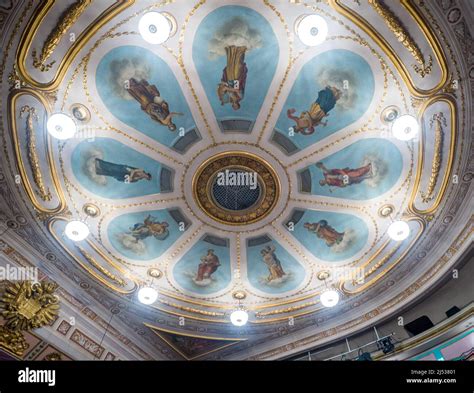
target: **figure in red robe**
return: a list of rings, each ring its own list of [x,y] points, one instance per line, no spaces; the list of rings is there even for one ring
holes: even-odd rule
[[[200,258],[201,262],[198,267],[198,271],[194,281],[202,281],[206,279],[210,279],[212,274],[216,271],[221,264],[218,257],[214,254],[214,250],[209,249],[206,255]]]
[[[329,186],[340,187],[344,187],[355,184],[361,183],[362,181],[373,177],[372,167],[372,163],[368,163],[367,165],[357,168],[353,169],[348,168],[340,169],[330,169],[326,168],[322,162],[319,162],[315,165],[323,171],[324,179],[319,181],[319,184],[322,186],[328,185]]]

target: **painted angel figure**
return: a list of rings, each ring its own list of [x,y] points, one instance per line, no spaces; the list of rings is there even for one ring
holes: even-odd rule
[[[179,116],[184,114],[177,112],[170,112],[169,105],[164,99],[155,85],[150,85],[147,81],[143,79],[139,81],[132,77],[129,81],[129,86],[127,90],[134,99],[140,103],[141,109],[145,112],[155,121],[164,126],[167,126],[170,131],[175,131],[177,127],[172,121],[174,116]]]
[[[261,253],[263,261],[266,264],[269,271],[269,274],[266,281],[270,282],[276,279],[281,278],[286,274],[283,269],[280,261],[275,253],[275,246],[267,246],[261,250]]]
[[[142,168],[137,168],[122,164],[117,164],[96,158],[95,161],[95,171],[97,175],[112,177],[118,181],[128,183],[134,183],[139,181],[143,179],[150,181],[152,178],[152,174],[145,172]]]
[[[135,242],[138,242],[139,240],[143,240],[151,236],[155,237],[158,240],[164,240],[169,236],[169,232],[168,228],[169,224],[166,222],[159,222],[154,216],[149,215],[145,219],[143,223],[138,223],[131,227],[129,234],[135,238]]]
[[[244,97],[246,81],[248,70],[245,60],[245,55],[247,48],[244,46],[232,46],[225,47],[227,59],[226,67],[224,68],[222,77],[217,89],[217,94],[222,105],[230,103],[233,109],[236,110],[240,109],[240,102]]]
[[[221,265],[218,257],[214,254],[214,250],[209,249],[206,255],[200,258],[200,265],[199,263],[197,274],[194,281],[202,281],[206,279],[210,279],[211,276],[218,268]]]
[[[360,183],[367,179],[373,178],[372,163],[368,163],[367,165],[357,168],[352,169],[347,167],[342,169],[330,169],[326,168],[322,162],[318,162],[315,166],[323,171],[324,179],[319,181],[320,185],[323,186],[327,185],[337,187],[345,187],[351,185]]]
[[[287,113],[287,117],[295,122],[294,132],[304,135],[310,135],[314,133],[315,127],[320,125],[327,126],[327,121],[324,122],[323,119],[329,116],[329,112],[334,108],[337,102],[342,97],[342,91],[333,86],[327,86],[324,90],[319,91],[317,100],[313,103],[308,111],[301,112],[299,117],[295,116],[296,109],[288,109]]]
[[[341,233],[337,231],[331,226],[330,226],[326,220],[321,220],[316,223],[310,223],[308,222],[304,224],[304,228],[306,228],[309,232],[313,232],[317,237],[323,239],[328,247],[331,247],[337,244],[341,243],[344,237],[344,232]]]

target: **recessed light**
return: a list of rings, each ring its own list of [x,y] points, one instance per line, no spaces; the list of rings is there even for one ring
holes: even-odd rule
[[[324,18],[320,16],[315,14],[309,15],[302,15],[297,21],[295,31],[302,43],[308,46],[315,46],[320,44],[325,41],[328,33],[328,27],[327,23]]]
[[[400,241],[404,240],[409,236],[410,232],[410,230],[409,226],[406,221],[404,221],[398,220],[400,221],[395,221],[391,223],[387,231],[387,232],[390,237],[391,238],[396,241]]]
[[[142,287],[138,292],[138,300],[143,304],[148,305],[152,304],[156,301],[158,297],[158,293],[154,288],[150,287]]]
[[[152,11],[147,13],[142,16],[139,22],[138,28],[141,35],[143,39],[147,42],[151,44],[161,44],[168,40],[171,34],[172,26],[170,22],[166,16],[159,12]]]
[[[339,301],[340,295],[339,297],[339,292],[333,289],[327,289],[321,293],[320,298],[321,304],[325,307],[333,307],[337,305]]]
[[[248,319],[248,314],[246,311],[242,310],[236,310],[231,313],[230,318],[231,321],[233,325],[238,326],[243,326],[247,323]]]
[[[67,237],[71,240],[76,241],[81,241],[85,239],[86,239],[90,232],[89,228],[88,227],[84,222],[76,220],[68,222],[68,223],[65,228],[65,233]]]
[[[61,113],[57,113],[52,115],[48,118],[47,125],[47,130],[49,134],[58,139],[63,140],[72,138],[76,134],[77,128],[76,124],[73,119],[65,114]]]
[[[415,138],[419,131],[419,124],[416,118],[410,115],[402,115],[393,121],[392,126],[392,133],[394,137],[398,139],[403,141],[407,141]]]

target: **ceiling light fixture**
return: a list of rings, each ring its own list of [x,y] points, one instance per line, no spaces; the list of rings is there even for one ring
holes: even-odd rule
[[[325,307],[333,307],[337,305],[339,301],[340,298],[339,293],[337,290],[328,288],[321,293],[320,298],[321,304]]]
[[[248,313],[242,309],[238,309],[240,310],[233,311],[230,316],[230,320],[234,326],[243,326],[247,323],[248,319]]]
[[[325,41],[328,33],[328,27],[327,23],[324,18],[320,16],[315,14],[309,15],[303,15],[298,18],[295,27],[295,31],[302,43],[308,46],[317,46]]]
[[[152,304],[156,301],[158,297],[158,293],[154,288],[145,286],[147,287],[142,287],[138,292],[138,300],[143,304],[148,305]]]
[[[398,220],[400,221],[395,221],[391,223],[387,231],[388,234],[390,238],[396,241],[400,241],[404,240],[408,237],[410,233],[410,229],[408,224],[406,221]]]
[[[57,113],[52,115],[48,118],[47,125],[47,130],[49,134],[58,139],[63,140],[72,138],[76,134],[77,128],[76,124],[73,119],[65,114],[61,113]]]
[[[76,220],[75,220],[68,222],[68,223],[65,228],[65,233],[68,238],[73,241],[81,241],[85,239],[86,239],[90,232],[89,228],[84,222]]]
[[[144,14],[141,18],[138,26],[139,32],[143,39],[147,42],[151,44],[162,44],[170,38],[173,28],[172,24],[168,17],[162,13],[153,11]]]
[[[392,135],[396,138],[403,141],[407,141],[412,139],[416,137],[419,131],[419,124],[417,120],[414,116],[408,115],[402,115],[393,121],[391,131],[392,129]]]

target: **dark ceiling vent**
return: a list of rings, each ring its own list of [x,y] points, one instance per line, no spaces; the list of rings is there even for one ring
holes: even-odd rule
[[[206,235],[202,240],[206,242],[217,246],[225,247],[229,247],[229,239],[225,238],[221,238],[213,235]]]
[[[261,236],[253,238],[247,240],[247,246],[250,247],[261,245],[269,242],[272,240],[269,236],[265,235],[264,235],[262,236]]]
[[[291,221],[295,226],[298,222],[299,222],[304,214],[304,212],[303,210],[295,209],[292,213],[291,217],[289,219],[286,223],[285,225],[288,226]]]
[[[187,132],[174,143],[172,147],[175,150],[181,153],[185,153],[191,146],[201,139],[201,137],[199,133],[196,129],[193,128]]]
[[[433,327],[434,325],[430,318],[425,315],[422,316],[409,323],[405,325],[404,324],[405,331],[406,330],[413,335],[417,335]]]
[[[299,188],[300,192],[305,193],[311,193],[312,183],[311,174],[309,169],[304,169],[306,170],[303,170],[298,173],[299,179]]]
[[[174,171],[167,167],[163,166],[161,170],[160,177],[160,191],[161,193],[172,192],[173,190],[173,183]]]
[[[171,208],[173,209],[169,209],[168,211],[171,216],[179,226],[181,224],[179,223],[184,223],[184,228],[186,229],[189,227],[190,223],[190,222],[182,213],[180,209],[176,208]]]
[[[284,152],[288,155],[291,155],[301,150],[290,140],[290,139],[283,134],[275,130],[274,130],[271,141],[275,144]]]
[[[219,121],[220,126],[222,131],[225,132],[233,132],[250,133],[253,127],[254,122],[252,121],[240,119],[230,119],[226,120],[223,120]]]

